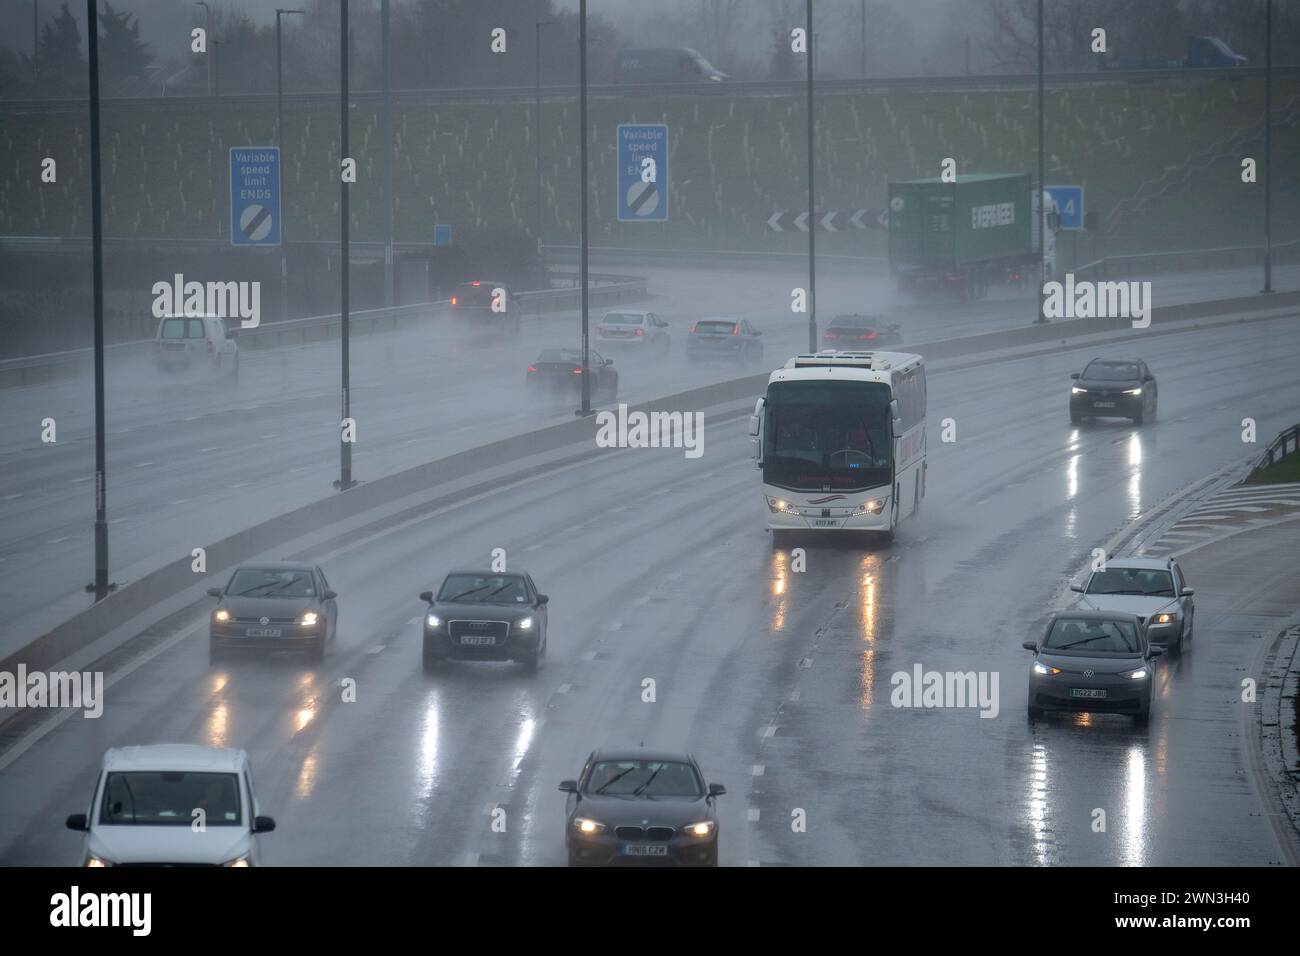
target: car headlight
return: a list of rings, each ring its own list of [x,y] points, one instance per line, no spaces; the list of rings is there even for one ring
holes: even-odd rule
[[[318,622],[318,613],[313,611],[309,611],[304,613],[300,621],[300,626],[307,627],[315,626]]]
[[[767,502],[770,510],[775,513],[781,513],[795,515],[799,514],[798,509],[787,501],[771,497],[767,497]]]
[[[533,626],[533,617],[526,617],[517,622],[517,627],[521,630],[530,630]]]
[[[84,865],[89,868],[101,868],[113,866],[112,862],[106,859],[93,855],[88,856]]]
[[[225,622],[230,620],[230,613],[224,609],[220,609],[214,612],[214,620],[220,622]]]
[[[430,612],[426,617],[426,625],[431,628],[439,628],[442,624],[441,619],[436,615]]]
[[[1179,619],[1178,612],[1164,612],[1154,615],[1151,620],[1152,624],[1164,624],[1177,623]]]
[[[576,817],[573,822],[574,829],[585,835],[594,835],[608,830],[607,826],[590,818]]]
[[[853,516],[860,516],[868,514],[880,514],[884,509],[886,503],[886,499],[875,499],[864,502],[854,510]]]
[[[1071,390],[1071,394],[1083,394],[1087,393],[1087,389],[1075,386],[1073,386]]]
[[[1032,666],[1033,673],[1041,675],[1053,675],[1061,673],[1061,669],[1035,661]]]
[[[1123,394],[1130,395],[1142,395],[1142,387],[1135,388],[1124,390]]]
[[[702,822],[693,823],[685,827],[684,830],[689,835],[702,838],[711,835],[714,831],[717,824],[713,821],[700,821]]]
[[[1150,676],[1150,672],[1146,665],[1120,674],[1121,677],[1138,680],[1144,679]]]
[[[249,867],[252,865],[248,855],[244,855],[221,864],[223,867],[237,867],[244,868]]]

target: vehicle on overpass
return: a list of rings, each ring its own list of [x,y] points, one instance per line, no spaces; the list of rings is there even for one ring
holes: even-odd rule
[[[990,287],[1002,283],[1027,281],[1037,274],[1038,258],[1034,239],[1031,177],[1027,174],[962,174],[949,183],[937,177],[889,183],[888,255],[890,272],[900,289],[906,292],[932,292],[952,295],[964,301],[983,298]]]
[[[629,748],[622,750],[597,750],[590,754],[578,779],[561,781],[558,789],[567,794],[565,840],[569,865],[636,865],[717,866],[719,829],[715,801],[727,791],[721,784],[706,784],[698,764],[690,753]]]
[[[88,812],[68,816],[66,828],[85,834],[81,865],[89,867],[152,866],[207,866],[250,867],[259,864],[258,835],[275,830],[275,819],[261,815],[254,791],[249,759],[243,750],[187,744],[157,744],[109,749],[104,755]]]
[[[1125,70],[1238,68],[1248,64],[1248,58],[1232,51],[1222,39],[1212,36],[1196,35],[1187,37],[1185,56],[1181,59],[1164,59],[1145,57],[1127,57],[1120,55],[1101,59],[1100,69]]]
[[[918,511],[925,492],[926,452],[926,385],[924,364],[920,355],[904,353],[824,351],[796,356],[771,374],[765,395],[758,400],[749,425],[754,457],[762,471],[763,493],[774,543],[792,531],[871,531],[891,537],[900,521]]]
[[[619,52],[616,60],[614,81],[616,85],[722,82],[728,80],[729,76],[716,68],[698,51],[685,47],[625,49]]]

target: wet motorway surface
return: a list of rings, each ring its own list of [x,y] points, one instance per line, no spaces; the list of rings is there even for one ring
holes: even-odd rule
[[[119,744],[178,740],[246,748],[263,808],[280,826],[262,840],[264,862],[275,864],[562,864],[562,797],[555,784],[574,775],[593,746],[641,743],[692,749],[710,781],[721,783],[722,864],[1266,864],[1286,861],[1248,768],[1236,685],[1259,649],[1251,603],[1292,570],[1263,561],[1249,589],[1220,582],[1216,563],[1185,559],[1199,605],[1196,641],[1184,658],[1158,662],[1156,704],[1149,729],[1121,717],[1056,716],[1029,726],[1025,718],[1026,641],[1049,610],[1066,602],[1068,578],[1124,523],[1188,482],[1244,455],[1239,421],[1249,415],[1271,436],[1300,402],[1300,343],[1288,330],[1294,319],[1160,337],[1141,350],[1160,380],[1159,418],[1141,427],[1118,421],[1071,428],[1065,410],[1068,375],[1087,359],[1080,351],[930,375],[928,490],[921,515],[903,526],[894,544],[807,541],[804,571],[762,531],[761,497],[742,418],[706,422],[704,457],[689,461],[680,449],[628,450],[560,468],[372,534],[343,535],[314,553],[340,595],[340,638],[322,665],[280,656],[209,665],[202,617],[196,615],[150,658],[110,686],[102,719],[68,718],[15,756],[0,751],[0,864],[78,863],[79,837],[63,829],[63,816],[84,810],[103,749]],[[429,676],[419,670],[419,593],[452,567],[486,560],[498,546],[551,597],[548,660],[535,677],[513,665],[459,664]],[[996,711],[891,707],[891,674],[922,668],[998,674]],[[506,832],[492,832],[493,808],[506,809]],[[942,419],[953,418],[957,441],[940,441]],[[342,679],[356,680],[356,702],[343,701]],[[655,702],[642,700],[645,679],[654,679]]]

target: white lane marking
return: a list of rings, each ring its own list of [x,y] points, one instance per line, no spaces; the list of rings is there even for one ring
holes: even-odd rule
[[[747,812],[747,818],[748,822],[757,822],[760,820],[761,812],[759,808],[749,808]]]
[[[1213,521],[1228,520],[1233,517],[1232,515],[1199,513],[1194,513],[1192,516],[1198,521]]]
[[[540,550],[542,546],[540,543],[530,545],[521,550],[525,552],[530,552]]]
[[[621,630],[623,626],[623,622],[617,621],[610,624],[609,626],[611,630],[616,631]]]
[[[248,486],[254,483],[250,481],[241,482],[235,483],[230,486],[232,488],[239,488]]]
[[[381,644],[378,644],[369,649],[367,653],[373,655],[379,654],[385,650],[385,645]]]
[[[210,447],[204,448],[199,449],[199,453],[208,453],[215,452],[220,450],[220,446],[214,446]]]
[[[185,639],[201,631],[207,624],[206,619],[162,642],[104,679],[104,700],[107,707],[107,691],[142,666],[173,647]],[[65,709],[34,729],[0,757],[0,774],[36,743],[78,712],[76,709]]]
[[[634,600],[633,604],[636,606],[643,606],[649,603],[651,596],[650,594],[646,594]]]
[[[125,522],[130,519],[124,518],[118,518],[110,520],[109,524],[116,524],[120,523]]]
[[[751,767],[751,776],[763,776],[765,773],[765,765],[756,764]]]
[[[581,655],[580,656],[579,660],[590,662],[595,660],[596,654],[593,650],[592,652],[587,652]]]
[[[86,482],[91,480],[91,476],[81,477],[72,479],[69,483],[81,483]]]
[[[170,502],[170,504],[175,505],[182,505],[187,503],[192,499],[178,499]]]
[[[132,467],[138,468],[142,468],[151,466],[156,463],[152,461],[147,461],[145,462],[138,463]]]
[[[13,494],[5,495],[2,499],[7,501],[15,499],[23,496],[23,493],[14,493]]]
[[[681,578],[683,574],[683,572],[679,570],[670,573],[666,576],[665,580],[670,581],[675,581]]]
[[[762,729],[761,736],[764,738],[769,738],[774,737],[777,729],[776,725],[768,725]]]
[[[790,693],[789,698],[790,701],[795,702],[799,701],[801,695],[801,691],[795,690]]]
[[[468,867],[475,867],[478,865],[480,854],[476,852],[471,852],[466,854],[466,861],[465,865]]]
[[[51,544],[57,544],[65,542],[73,539],[73,536],[65,536],[50,540],[46,543]]]
[[[572,685],[568,683],[564,683],[558,686],[556,692],[558,694],[566,694],[572,689]]]
[[[628,510],[628,506],[619,506],[609,509],[609,513],[622,513]]]

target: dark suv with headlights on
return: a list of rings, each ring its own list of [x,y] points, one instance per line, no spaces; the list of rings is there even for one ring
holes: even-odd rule
[[[565,842],[570,866],[644,864],[714,866],[718,863],[718,825],[715,800],[727,791],[719,784],[706,784],[697,763],[690,753],[627,748],[622,750],[597,750],[589,756],[578,779],[562,781],[558,788],[566,794]]]
[[[1156,380],[1143,360],[1118,360],[1092,359],[1083,371],[1070,375],[1074,382],[1071,389],[1069,410],[1071,424],[1079,425],[1087,417],[1115,417],[1130,418],[1136,425],[1156,417],[1158,389]]]
[[[210,618],[210,653],[213,661],[228,649],[307,650],[318,660],[324,656],[326,644],[335,637],[337,622],[336,596],[319,567],[285,562],[270,562],[238,567],[225,588],[210,588],[207,593],[219,601]]]
[[[539,593],[530,575],[523,573],[510,574],[478,571],[453,571],[447,575],[436,596],[428,590],[418,596],[428,604],[422,625],[422,661],[425,672],[436,670],[441,663],[450,659],[503,661],[511,660],[523,663],[527,671],[534,672],[546,652],[548,595]]]

